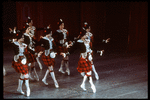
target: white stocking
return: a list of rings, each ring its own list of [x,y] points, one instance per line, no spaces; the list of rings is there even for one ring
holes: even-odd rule
[[[24,77],[23,74],[21,74],[20,79],[18,81],[18,86],[17,91],[21,93],[21,94],[25,94],[24,93],[22,90],[22,86]]]
[[[62,68],[64,64],[64,60],[61,61],[60,69],[62,69]]]
[[[83,76],[84,78],[85,74],[84,71],[83,73],[82,71],[81,76]]]
[[[29,82],[29,78],[28,80],[29,76],[30,75],[26,74],[24,75],[25,81],[25,85],[27,90],[26,93],[27,91],[27,96],[30,96],[30,91]]]
[[[84,75],[82,83],[80,86],[84,91],[86,91],[85,84],[87,77],[88,76]]]
[[[92,69],[95,75],[95,77],[98,81],[99,77],[97,72],[96,72],[94,64],[92,65]]]
[[[95,69],[94,63],[92,66],[92,71],[95,73],[97,73]]]
[[[59,71],[64,74],[65,72],[63,70],[63,68],[62,68],[64,64],[64,60],[62,60],[61,63]]]
[[[39,57],[36,57],[37,62],[40,68],[41,69],[42,69],[42,65],[39,60]]]
[[[48,68],[43,79],[47,80],[46,79],[49,72],[49,70]]]
[[[52,78],[55,84],[55,87],[58,88],[59,88],[59,86],[55,77],[55,76],[54,72],[50,72]]]
[[[27,90],[26,93],[27,91],[27,96],[30,96],[30,92],[29,83],[29,79],[27,79],[26,81],[25,79],[25,85]]]
[[[69,65],[69,61],[65,61],[66,71],[68,74],[69,76],[70,74]]]
[[[43,79],[42,80],[46,86],[47,85],[49,84],[46,82],[46,80],[47,76],[49,72],[49,70],[48,68]]]
[[[89,82],[91,85],[91,87],[93,91],[94,94],[96,91],[95,85],[93,83],[92,77],[89,77]]]

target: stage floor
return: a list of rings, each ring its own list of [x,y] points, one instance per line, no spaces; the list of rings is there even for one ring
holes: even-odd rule
[[[60,65],[61,57],[62,56],[58,56],[55,58],[56,64],[54,68],[55,75],[59,85],[58,89],[55,88],[53,81],[50,75],[49,74],[46,81],[50,84],[47,86],[41,81],[44,76],[47,69],[47,68],[40,59],[41,62],[43,66],[43,68],[41,71],[37,63],[36,64],[36,69],[39,76],[40,81],[34,81],[30,80],[30,87],[31,93],[29,97],[22,95],[16,91],[18,86],[18,81],[20,74],[16,73],[14,69],[11,66],[11,62],[14,54],[12,50],[7,48],[3,48],[3,66],[6,70],[7,75],[3,77],[3,98],[6,99],[11,99],[9,98],[16,99],[37,99],[44,98],[42,99],[57,98],[67,98],[71,99],[75,98],[88,99],[93,99],[97,98],[104,99],[113,98],[122,99],[126,98],[135,99],[148,98],[148,54],[146,53],[115,53],[105,54],[105,55],[101,57],[97,54],[94,54],[94,64],[99,76],[99,80],[95,79],[94,73],[92,73],[93,83],[95,84],[96,88],[96,93],[93,93],[89,83],[87,79],[86,83],[86,87],[87,91],[83,91],[80,87],[83,78],[81,76],[79,72],[77,72],[77,65],[79,57],[77,53],[70,55],[69,59],[70,75],[60,73],[58,70]],[[26,92],[26,88],[23,82],[23,91]],[[64,66],[64,70],[65,72],[65,68]]]

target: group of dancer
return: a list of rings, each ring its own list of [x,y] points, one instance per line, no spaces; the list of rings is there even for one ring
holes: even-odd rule
[[[65,29],[64,28],[64,23],[62,19],[61,19],[57,22],[58,28],[53,34],[50,25],[45,28],[37,29],[37,28],[33,26],[33,21],[29,16],[26,22],[26,24],[22,30],[17,30],[16,27],[12,30],[10,27],[10,34],[12,34],[11,42],[13,46],[14,52],[14,58],[12,62],[12,66],[16,71],[17,72],[21,74],[19,80],[17,91],[21,93],[21,94],[25,94],[22,89],[22,85],[24,81],[25,82],[26,90],[26,96],[30,96],[29,78],[31,80],[35,80],[39,81],[39,79],[38,75],[36,71],[35,65],[36,61],[39,65],[40,69],[42,69],[42,65],[40,62],[39,58],[40,56],[43,62],[47,67],[47,69],[43,78],[42,81],[45,85],[49,85],[46,81],[48,73],[49,74],[50,74],[54,82],[55,87],[59,89],[59,85],[56,79],[54,71],[55,63],[55,59],[57,55],[61,55],[62,57],[61,66],[60,64],[59,72],[63,73],[64,74],[65,72],[69,75],[70,75],[69,62],[69,56],[73,53],[78,49],[80,50],[79,55],[80,55],[78,63],[77,70],[83,77],[83,80],[80,86],[85,92],[86,90],[85,83],[88,78],[91,88],[94,94],[96,92],[96,88],[93,82],[91,74],[92,76],[92,71],[93,71],[97,80],[99,79],[98,73],[96,71],[93,61],[93,49],[92,51],[93,34],[89,31],[91,30],[90,26],[86,21],[84,24],[83,28],[78,37],[74,38],[72,42],[69,38],[69,32]],[[36,40],[35,35],[35,34],[37,30],[43,30],[43,35],[40,36],[40,40],[38,41]],[[100,54],[101,57],[104,51],[105,50],[98,51]],[[110,38],[109,38],[103,41],[105,43],[109,42]],[[63,67],[65,64],[66,70],[64,73]]]

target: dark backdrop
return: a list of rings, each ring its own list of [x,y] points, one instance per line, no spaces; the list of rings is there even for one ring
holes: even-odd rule
[[[91,25],[91,30],[94,35],[94,46],[98,49],[100,48],[100,44],[102,39],[105,38],[111,38],[110,42],[107,46],[106,51],[114,52],[123,51],[123,52],[130,51],[139,51],[147,50],[148,40],[147,33],[148,35],[148,3],[146,2],[13,2],[9,1],[11,2],[3,2],[3,14],[2,18],[3,24],[2,23],[3,29],[3,37],[4,39],[8,37],[9,35],[8,30],[9,32],[8,28],[11,27],[17,26],[19,30],[20,29],[23,29],[22,28],[25,23],[26,18],[27,20],[27,16],[30,16],[33,20],[34,26],[38,27],[36,28],[41,28],[50,24],[51,24],[52,30],[53,32],[58,28],[56,24],[60,17],[61,18],[62,18],[65,23],[65,27],[69,32],[70,33],[72,38],[78,35],[81,30],[82,25],[83,27],[83,22],[86,21]],[[42,33],[42,31],[38,31],[36,35],[37,39],[39,39],[39,37]]]

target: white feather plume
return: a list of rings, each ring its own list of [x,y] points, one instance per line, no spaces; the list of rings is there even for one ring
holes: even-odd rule
[[[85,22],[83,23],[86,25],[89,23]]]
[[[59,20],[62,22],[62,19]]]

